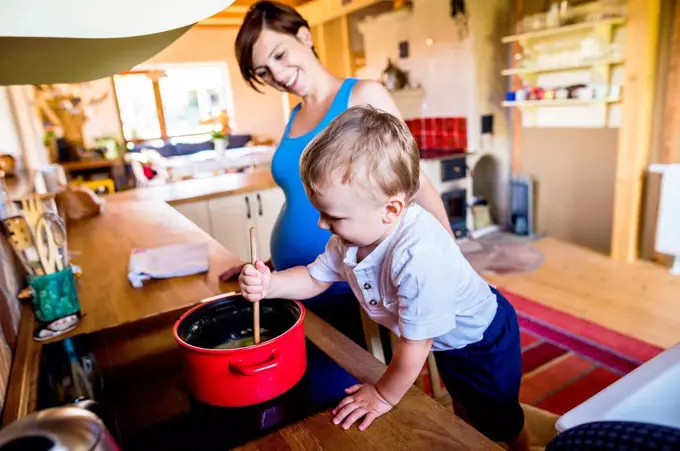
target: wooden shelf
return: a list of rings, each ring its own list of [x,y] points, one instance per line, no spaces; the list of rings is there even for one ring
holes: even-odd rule
[[[541,107],[580,106],[602,104],[616,103],[621,101],[621,98],[594,99],[572,99],[550,100],[532,100],[516,102],[518,101],[506,101],[502,102],[502,107],[533,108]]]
[[[502,43],[508,43],[527,40],[568,33],[589,29],[604,25],[620,25],[626,23],[626,18],[620,17],[611,18],[595,21],[584,22],[566,26],[534,31],[517,35],[507,36],[502,38]]]
[[[576,64],[562,66],[527,68],[520,68],[506,69],[502,71],[502,75],[506,76],[530,74],[547,73],[589,68],[602,65],[617,65],[625,63],[623,59],[606,59],[593,62],[587,62]]]
[[[425,93],[424,89],[420,87],[416,88],[407,88],[399,90],[394,91],[390,91],[390,93],[393,97],[404,98],[420,98],[424,97]]]

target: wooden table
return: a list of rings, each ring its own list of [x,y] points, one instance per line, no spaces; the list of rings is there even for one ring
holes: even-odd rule
[[[223,292],[238,290],[237,282],[223,283],[218,280],[219,273],[240,261],[203,231],[165,202],[142,201],[109,203],[102,215],[68,225],[68,249],[81,253],[71,261],[83,269],[83,274],[77,285],[80,305],[84,315],[79,326],[69,333],[44,342],[33,341],[33,333],[36,323],[31,308],[24,303],[17,344],[2,418],[3,426],[24,416],[35,408],[37,391],[38,363],[42,345],[72,336],[117,328],[191,307],[202,299]],[[131,247],[153,247],[185,240],[208,243],[210,255],[210,271],[205,274],[151,282],[139,289],[132,288],[127,278],[127,271]]]
[[[253,441],[237,449],[244,450],[355,450],[359,451],[377,449],[402,450],[444,450],[477,451],[502,449],[417,388],[412,387],[398,405],[391,411],[379,418],[365,431],[359,431],[356,425],[346,431],[333,423],[331,411],[324,411],[290,426],[278,430],[258,440]],[[316,316],[308,312],[305,322],[306,337],[337,363],[360,381],[374,384],[385,371],[386,366],[338,331]]]
[[[239,289],[235,282],[221,283],[217,276],[225,269],[240,260],[164,201],[134,201],[120,199],[108,203],[102,215],[68,226],[69,249],[82,253],[72,261],[83,268],[83,275],[77,284],[83,315],[82,324],[67,336],[86,334],[104,335],[109,344],[116,343],[115,352],[112,346],[109,366],[124,365],[133,372],[143,371],[146,355],[175,345],[167,327],[179,314],[207,297]],[[246,445],[243,449],[404,449],[499,450],[497,446],[414,386],[395,409],[375,422],[367,431],[359,432],[356,427],[346,431],[331,423],[331,412],[323,412]],[[133,289],[126,278],[130,251],[133,247],[154,247],[181,241],[206,242],[210,252],[210,270],[206,274],[162,280],[149,281],[143,288]],[[34,408],[41,344],[32,340],[34,321],[29,306],[24,306],[21,330],[3,420],[6,424],[29,413]],[[385,365],[310,312],[305,323],[307,337],[332,359],[360,381],[375,383],[385,370]],[[271,184],[271,177],[255,175],[250,179]],[[212,196],[216,191],[202,190],[193,191],[197,196]],[[254,188],[233,183],[229,189],[241,190]]]
[[[213,296],[218,293],[238,290],[237,282],[223,283],[219,281],[219,274],[240,261],[207,234],[165,202],[142,201],[109,203],[102,215],[75,223],[68,227],[69,249],[81,254],[72,261],[83,269],[83,274],[78,283],[78,293],[83,317],[80,326],[71,334],[84,334],[112,328],[194,305],[202,299]],[[143,288],[133,288],[127,278],[130,253],[133,248],[151,248],[179,242],[207,243],[209,250],[209,271],[203,274],[147,282]],[[61,341],[63,336],[55,338]]]
[[[135,189],[121,192],[106,197],[108,202],[150,200],[169,203],[174,205],[189,202],[204,200],[212,198],[269,189],[277,186],[273,179],[269,170],[258,170],[250,173],[228,174],[197,179],[181,181],[153,187]]]

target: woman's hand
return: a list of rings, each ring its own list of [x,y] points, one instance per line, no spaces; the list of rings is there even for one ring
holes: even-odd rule
[[[247,300],[251,302],[256,302],[266,298],[268,296],[271,283],[271,270],[261,261],[257,261],[255,265],[247,264],[242,269],[239,279],[239,283],[242,296]]]
[[[388,412],[393,406],[381,396],[373,385],[367,384],[360,384],[347,388],[346,392],[350,395],[343,399],[339,404],[332,412],[334,416],[333,420],[334,424],[342,424],[343,429],[347,430],[354,423],[363,417],[363,419],[357,428],[362,431],[366,429],[376,418]]]

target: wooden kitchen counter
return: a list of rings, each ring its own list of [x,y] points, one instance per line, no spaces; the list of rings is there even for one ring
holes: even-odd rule
[[[69,249],[82,255],[73,258],[73,263],[83,267],[83,276],[78,282],[78,293],[84,317],[80,326],[66,336],[90,334],[105,354],[97,354],[100,370],[115,375],[115,382],[140,381],[139,373],[148,374],[153,356],[163,356],[176,347],[170,328],[180,313],[205,298],[224,292],[237,290],[237,283],[219,283],[218,274],[239,260],[167,203],[161,201],[109,202],[102,215],[70,225],[68,229]],[[332,424],[330,412],[325,411],[245,445],[243,449],[327,449],[408,449],[497,450],[497,446],[414,386],[399,405],[393,411],[379,419],[366,431],[360,433],[355,427],[348,431]],[[207,242],[210,250],[210,271],[205,274],[147,282],[143,288],[133,289],[126,277],[130,252],[133,247],[154,247],[181,241]],[[375,382],[385,370],[385,365],[310,312],[305,321],[306,335],[315,345],[361,382]],[[8,423],[36,409],[38,362],[43,344],[32,341],[32,331],[27,317],[22,323],[21,345],[13,368],[3,424]],[[156,398],[153,402],[141,403],[134,400],[130,405],[133,411],[145,410],[140,406],[162,406],[165,414],[172,410],[165,405],[166,399]],[[32,316],[25,305],[24,314]]]
[[[81,253],[71,261],[82,268],[83,274],[78,283],[78,295],[84,316],[80,325],[72,334],[82,334],[100,331],[194,305],[200,300],[224,292],[238,290],[237,282],[223,283],[219,281],[219,274],[240,261],[211,237],[166,203],[153,201],[140,202],[116,202],[106,205],[104,213],[96,217],[74,223],[68,227],[68,246],[71,251]],[[192,242],[207,243],[209,247],[209,269],[207,273],[191,276],[147,281],[142,288],[133,288],[127,278],[130,253],[132,248],[150,248],[181,242]]]
[[[284,428],[280,429],[236,449],[245,450],[354,450],[360,451],[375,449],[410,450],[493,451],[502,449],[433,399],[424,394],[420,389],[413,386],[399,404],[391,411],[375,420],[366,431],[359,431],[356,424],[347,431],[332,423],[331,410],[322,412]],[[341,333],[316,316],[308,312],[305,319],[305,332],[308,339],[354,377],[365,383],[376,383],[386,369],[385,365]]]
[[[15,359],[12,367],[3,415],[3,426],[25,415],[36,409],[38,362],[42,345],[68,337],[122,328],[127,325],[149,330],[148,336],[143,336],[134,345],[139,347],[139,342],[146,343],[157,326],[153,324],[154,318],[176,315],[204,299],[220,293],[238,290],[237,282],[222,283],[219,279],[219,274],[240,261],[205,232],[164,201],[121,202],[107,203],[102,215],[69,224],[67,228],[69,250],[74,254],[71,263],[82,267],[83,273],[77,284],[78,295],[83,315],[80,325],[71,332],[43,342],[36,342],[32,337],[36,322],[30,307],[24,304]],[[142,288],[133,288],[127,278],[130,252],[132,248],[148,248],[186,241],[209,243],[209,271],[204,274],[145,282]],[[143,355],[137,348],[135,358]]]
[[[113,194],[106,197],[108,202],[151,200],[166,202],[172,205],[203,200],[230,195],[241,194],[273,188],[277,186],[272,177],[269,169],[255,170],[250,173],[234,173],[176,182],[154,187],[138,188]]]

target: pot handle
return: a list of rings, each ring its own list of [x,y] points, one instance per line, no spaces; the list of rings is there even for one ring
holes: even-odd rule
[[[272,353],[270,358],[263,362],[250,365],[246,365],[239,361],[230,362],[229,366],[231,371],[241,375],[247,376],[256,375],[264,371],[277,367],[280,361],[280,353],[275,350]]]

